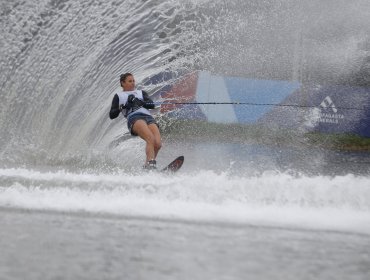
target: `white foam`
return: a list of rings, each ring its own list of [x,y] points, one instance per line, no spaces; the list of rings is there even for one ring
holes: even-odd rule
[[[350,232],[358,232],[370,234],[370,178],[351,175],[328,177],[321,176],[313,177],[294,177],[288,174],[266,173],[261,176],[249,177],[241,177],[230,176],[226,173],[219,174],[209,171],[200,171],[196,173],[173,176],[164,176],[160,174],[95,174],[85,173],[77,174],[64,171],[52,172],[45,172],[23,169],[0,169],[0,207],[52,211],[102,213],[135,217],[160,218],[174,220],[238,223],[263,226],[273,226],[312,229],[335,230]]]

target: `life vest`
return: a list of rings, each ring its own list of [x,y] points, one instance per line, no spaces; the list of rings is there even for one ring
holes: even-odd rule
[[[141,100],[145,100],[143,98],[143,94],[141,90],[135,90],[133,91],[124,91],[117,93],[117,94],[119,98],[119,106],[124,105],[126,105],[128,98],[128,96],[132,94],[137,98]],[[122,115],[123,113],[125,117],[130,117],[128,116],[134,114],[138,113],[142,113],[147,115],[151,115],[148,109],[147,109],[143,107],[139,107],[137,108],[132,108],[124,110],[122,110]]]

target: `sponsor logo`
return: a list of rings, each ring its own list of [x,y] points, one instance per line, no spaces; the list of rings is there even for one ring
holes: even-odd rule
[[[320,106],[321,108],[326,109],[330,108],[333,112],[333,113],[337,113],[338,109],[337,111],[336,107],[333,102],[330,96],[328,96],[321,102]]]
[[[326,96],[319,106],[320,113],[319,114],[319,118],[318,122],[320,123],[335,124],[339,124],[340,121],[344,119],[344,115],[339,113],[337,108],[332,100],[330,96]]]

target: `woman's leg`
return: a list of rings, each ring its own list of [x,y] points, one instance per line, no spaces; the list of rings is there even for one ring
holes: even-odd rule
[[[150,124],[148,126],[154,137],[154,149],[155,159],[157,156],[158,152],[161,148],[162,144],[161,143],[161,137],[159,129],[157,125],[155,124]]]
[[[146,142],[146,163],[150,160],[156,159],[155,158],[155,152],[154,148],[155,142],[155,137],[151,130],[149,128],[147,124],[144,120],[137,120],[134,124],[132,129],[134,133],[135,133],[140,137]]]

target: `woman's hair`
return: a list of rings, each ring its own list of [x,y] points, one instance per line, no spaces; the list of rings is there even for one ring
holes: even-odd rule
[[[124,82],[128,76],[134,76],[132,74],[127,72],[128,73],[121,74],[120,77],[120,83]]]

